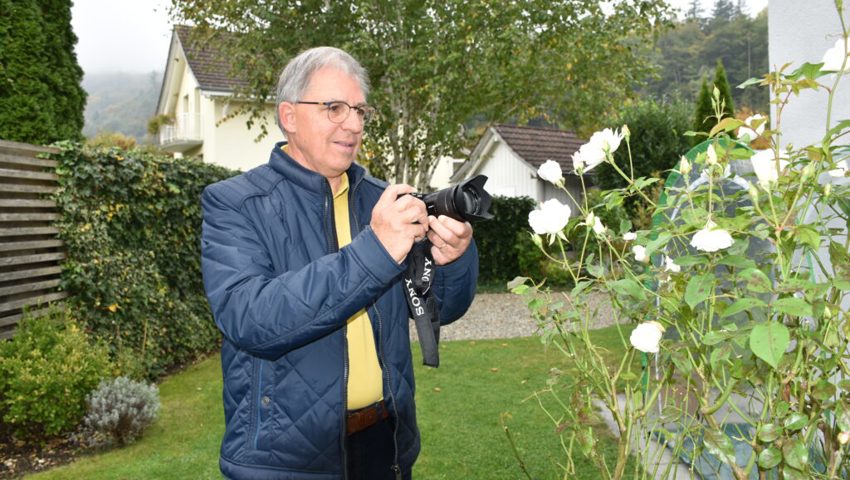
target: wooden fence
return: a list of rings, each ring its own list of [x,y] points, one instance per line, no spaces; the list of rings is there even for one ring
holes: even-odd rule
[[[58,230],[54,223],[60,216],[57,206],[49,197],[58,187],[58,178],[55,172],[56,161],[36,157],[44,153],[58,153],[56,149],[0,140],[0,340],[12,336],[25,308],[34,314],[44,313],[46,303],[66,298],[67,294],[57,289],[60,282],[61,262],[65,257],[63,242],[57,238]]]

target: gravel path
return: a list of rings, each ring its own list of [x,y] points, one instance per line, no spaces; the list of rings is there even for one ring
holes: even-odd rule
[[[467,313],[461,318],[450,325],[440,328],[440,340],[457,340],[480,339],[509,338],[535,335],[538,327],[531,317],[523,297],[510,293],[489,293],[487,294],[477,294]],[[600,305],[599,313],[595,327],[600,328],[612,324],[612,317],[610,305]],[[415,341],[417,337],[415,327],[411,324],[411,340]],[[600,295],[599,302],[603,301]]]

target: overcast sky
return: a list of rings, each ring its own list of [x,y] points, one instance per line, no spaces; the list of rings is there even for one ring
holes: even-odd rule
[[[144,73],[163,70],[166,64],[171,28],[167,13],[168,0],[76,0],[72,9],[72,22],[74,30],[79,40],[76,49],[78,60],[85,73],[131,72]],[[746,0],[750,15],[755,14],[767,6],[768,0]],[[705,15],[710,13],[715,0],[701,0]],[[686,8],[690,0],[667,0],[675,7]]]

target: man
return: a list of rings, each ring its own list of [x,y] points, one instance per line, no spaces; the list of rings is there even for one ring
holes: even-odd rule
[[[446,324],[462,316],[473,299],[479,263],[470,225],[447,218],[428,217],[424,203],[409,194],[413,187],[384,183],[368,176],[355,162],[365,126],[373,111],[366,103],[369,86],[365,70],[349,54],[335,48],[323,47],[302,52],[284,68],[278,86],[277,116],[288,141],[276,145],[267,164],[207,188],[203,194],[202,268],[206,291],[216,323],[223,333],[222,360],[226,429],[221,448],[220,469],[231,479],[408,479],[421,444],[415,418],[413,370],[409,338],[409,313],[401,283],[412,244],[428,237],[437,267],[432,291],[440,305],[439,318]]]

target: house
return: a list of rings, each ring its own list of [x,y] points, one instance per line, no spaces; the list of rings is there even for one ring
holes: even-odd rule
[[[466,162],[464,162],[451,178],[451,183],[455,184],[479,174],[485,174],[488,178],[485,188],[493,195],[513,197],[526,196],[540,202],[556,197],[563,203],[570,205],[574,213],[578,212],[578,208],[565,192],[550,183],[539,178],[536,171],[546,160],[553,160],[559,163],[565,178],[565,186],[575,200],[581,198],[581,180],[574,173],[572,156],[586,141],[581,139],[572,132],[551,128],[546,128],[498,124],[488,128]]]
[[[806,2],[803,15],[800,2],[793,0],[771,0],[768,8],[769,66],[779,66],[792,63],[788,73],[806,62],[819,63],[828,49],[832,48],[841,36],[842,27],[834,1]],[[827,109],[827,94],[823,89],[816,91],[803,91],[793,97],[783,109],[781,123],[783,145],[791,144],[798,147],[819,143],[824,135],[824,113]],[[839,121],[850,118],[850,89],[845,78],[833,99],[833,125]],[[844,2],[843,12],[844,18],[850,18],[850,2]],[[777,105],[771,104],[771,120],[775,126]],[[835,76],[830,76],[825,83],[830,85]],[[845,137],[841,144],[850,141]]]
[[[236,95],[246,84],[244,80],[230,77],[231,65],[206,41],[192,38],[193,27],[174,26],[164,77],[156,110],[157,117],[168,120],[160,125],[159,142],[161,148],[178,156],[200,156],[206,161],[233,169],[246,170],[266,162],[274,143],[282,139],[282,134],[274,121],[274,102],[269,102],[263,118],[269,133],[261,141],[255,141],[261,131],[257,121],[250,130],[246,124],[248,114],[233,115],[247,100]]]

